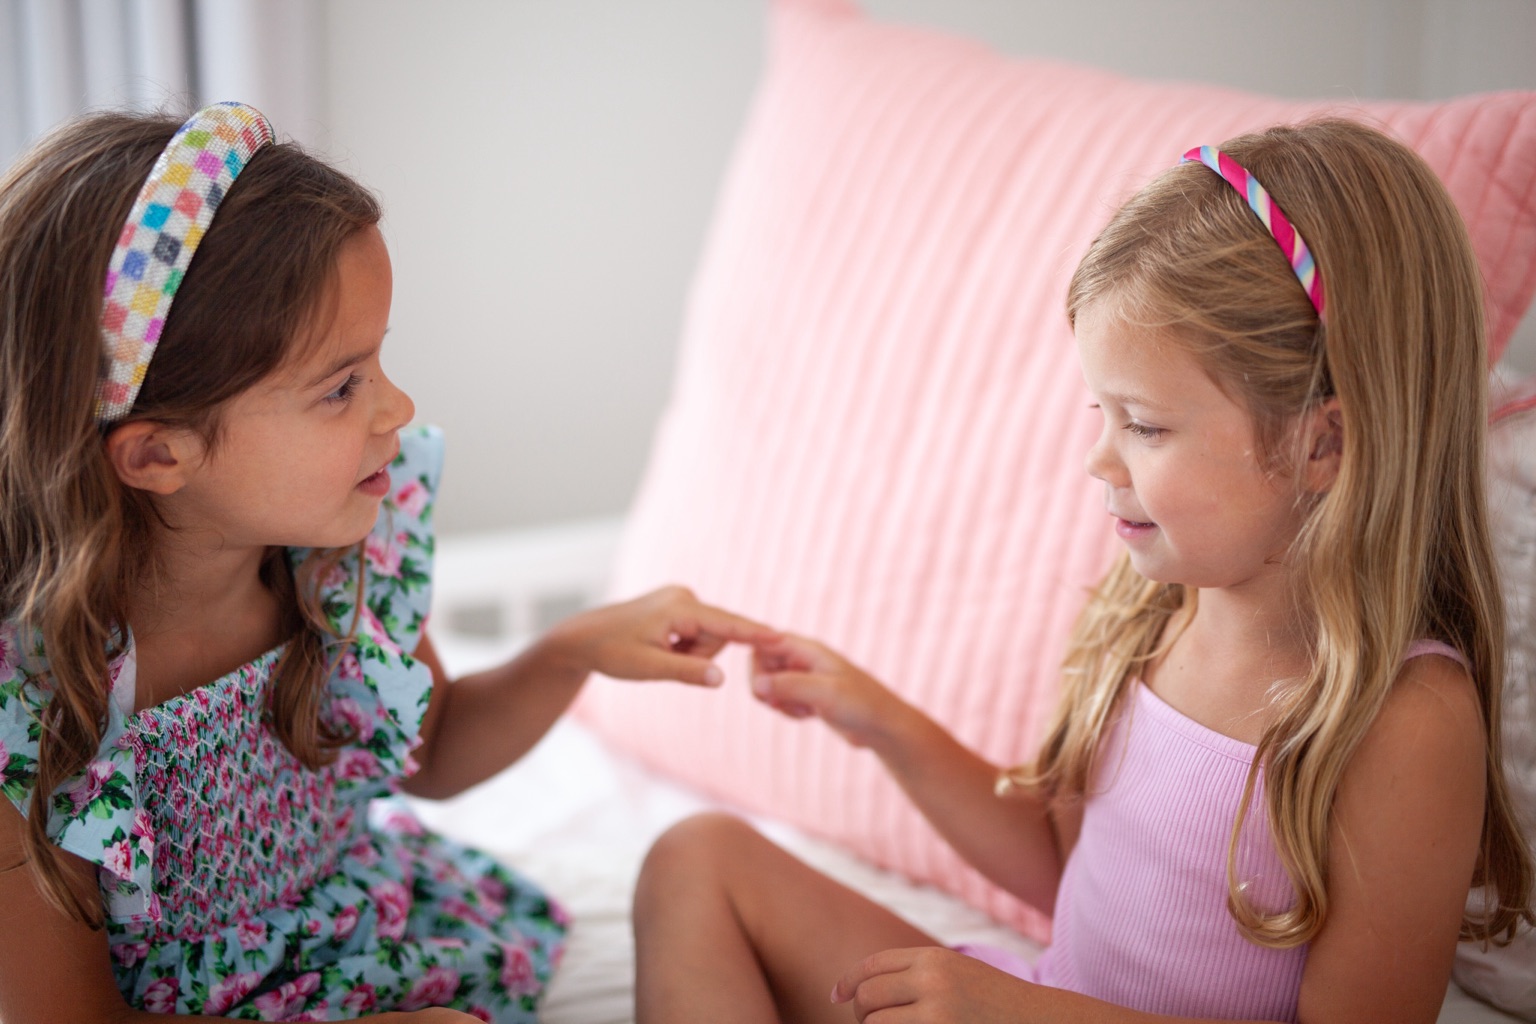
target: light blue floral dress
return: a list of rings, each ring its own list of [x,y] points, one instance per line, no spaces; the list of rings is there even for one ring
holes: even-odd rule
[[[130,1004],[148,1010],[270,1020],[336,1020],[387,1010],[450,1006],[496,1023],[533,1021],[538,999],[563,949],[565,915],[537,888],[487,857],[424,831],[389,795],[408,773],[431,683],[428,667],[411,658],[429,605],[433,501],[441,466],[442,438],[429,428],[405,431],[378,522],[359,553],[349,554],[321,584],[322,606],[339,634],[357,631],[327,685],[322,715],[355,739],[319,772],[302,767],[263,722],[267,688],[282,647],[188,694],[134,714],[132,646],[112,667],[113,702],[100,751],[82,773],[55,792],[47,831],[59,846],[97,865],[116,980]],[[0,789],[26,814],[30,809],[39,733],[38,712],[50,695],[37,680],[46,663],[35,639],[0,626]],[[289,553],[295,566],[308,552]]]

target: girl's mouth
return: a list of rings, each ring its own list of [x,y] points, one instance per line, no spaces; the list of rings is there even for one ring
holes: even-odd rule
[[[1155,529],[1155,523],[1136,521],[1116,517],[1116,533],[1123,538],[1132,539],[1144,536]]]
[[[391,482],[387,465],[356,484],[357,489],[372,497],[382,497],[388,493]]]

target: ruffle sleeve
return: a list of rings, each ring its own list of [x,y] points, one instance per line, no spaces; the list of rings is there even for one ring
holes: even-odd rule
[[[432,564],[435,542],[432,519],[443,454],[442,434],[434,427],[420,427],[400,432],[401,452],[390,467],[390,491],[381,504],[378,520],[361,547],[348,552],[323,577],[318,588],[321,606],[342,647],[322,712],[333,727],[355,739],[337,753],[337,786],[351,798],[368,797],[392,791],[400,779],[416,770],[410,753],[417,745],[432,683],[430,669],[412,656],[421,639],[430,604]],[[289,554],[296,566],[310,555],[308,550],[296,549]]]
[[[123,707],[118,695],[131,692],[133,661],[130,653],[112,665],[113,695],[101,744],[84,769],[57,788],[50,803],[47,833],[57,846],[96,865],[108,912],[115,920],[160,919],[159,906],[153,891],[154,830],[149,815],[141,809],[138,794],[136,760],[125,717],[132,707]],[[0,625],[0,789],[24,816],[30,816],[35,786],[42,712],[52,696],[39,679],[44,663],[36,638],[25,642],[13,623]]]

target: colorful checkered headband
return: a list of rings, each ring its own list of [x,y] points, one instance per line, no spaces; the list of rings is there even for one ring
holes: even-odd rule
[[[238,102],[220,102],[201,109],[181,126],[157,159],[131,210],[111,256],[106,277],[101,318],[102,341],[108,367],[97,388],[96,419],[106,425],[126,416],[133,406],[166,321],[173,298],[200,243],[226,193],[252,156],[275,137],[271,125],[259,111]]]
[[[1247,170],[1226,154],[1212,146],[1200,146],[1189,150],[1183,156],[1183,162],[1198,161],[1215,171],[1239,193],[1268,230],[1285,256],[1320,318],[1324,309],[1323,283],[1307,244],[1266,190]]]

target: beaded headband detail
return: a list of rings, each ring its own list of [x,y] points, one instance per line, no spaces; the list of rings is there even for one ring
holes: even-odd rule
[[[1323,283],[1306,242],[1257,179],[1228,155],[1212,146],[1200,146],[1188,150],[1183,156],[1183,162],[1200,162],[1215,171],[1241,195],[1275,240],[1321,319],[1324,308]]]
[[[105,426],[126,416],[135,402],[176,293],[197,248],[236,177],[256,152],[275,139],[271,125],[259,111],[242,103],[224,102],[204,107],[181,126],[159,156],[138,195],[114,247],[106,276],[101,317],[101,338],[107,366],[97,388],[96,420]]]

